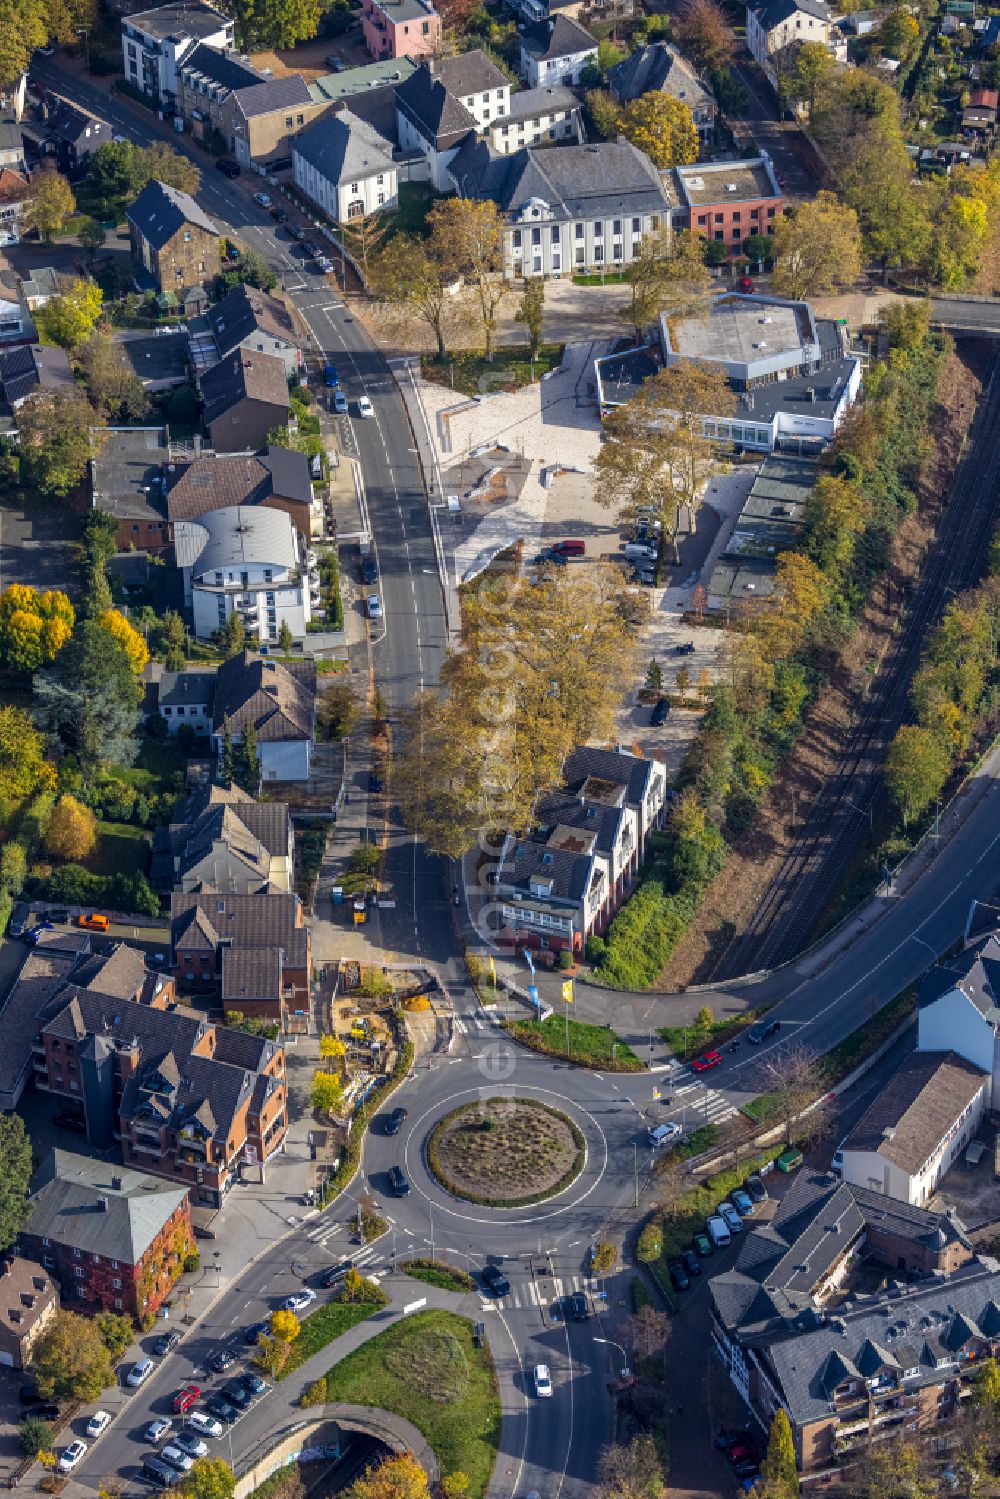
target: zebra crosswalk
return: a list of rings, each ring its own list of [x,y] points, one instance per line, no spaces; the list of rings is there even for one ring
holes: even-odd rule
[[[454,1023],[456,1030],[463,1034],[471,1035],[480,1032],[489,1032],[496,1023],[489,1018],[479,1014],[471,1014],[459,1015],[455,1014]]]
[[[594,1294],[598,1289],[597,1282],[591,1278],[575,1275],[564,1278],[554,1277],[552,1298],[540,1291],[532,1279],[513,1289],[510,1295],[502,1298],[480,1298],[482,1309],[501,1311],[512,1308],[544,1307],[570,1293],[581,1290]]]
[[[738,1113],[738,1108],[716,1091],[693,1079],[669,1089],[671,1112],[680,1104],[686,1109],[689,1120],[694,1125],[699,1122],[711,1122],[720,1123]]]

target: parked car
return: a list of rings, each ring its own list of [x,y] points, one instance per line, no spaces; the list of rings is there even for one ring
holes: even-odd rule
[[[126,1378],[126,1382],[129,1387],[138,1388],[149,1378],[153,1371],[154,1365],[152,1358],[144,1357],[135,1363]]]
[[[162,1461],[166,1463],[178,1473],[183,1474],[189,1472],[193,1465],[193,1459],[172,1443],[161,1449],[160,1457]]]
[[[230,1348],[224,1347],[217,1351],[209,1361],[209,1368],[216,1373],[223,1373],[236,1361],[236,1355]]]
[[[570,1293],[566,1303],[566,1312],[568,1319],[576,1321],[586,1321],[589,1316],[589,1308],[586,1296],[583,1292]]]
[[[548,1365],[540,1364],[534,1367],[533,1378],[536,1395],[541,1398],[547,1398],[552,1396],[552,1385]]]
[[[701,1272],[701,1265],[698,1257],[693,1249],[686,1249],[681,1252],[680,1258],[689,1276],[700,1276]]]
[[[383,617],[382,604],[378,594],[370,594],[367,599],[366,604],[366,609],[367,615],[370,620],[378,620]]]
[[[219,158],[216,163],[217,169],[229,179],[233,179],[237,177],[241,174],[241,167],[234,161],[227,158]]]
[[[720,1065],[723,1060],[722,1054],[715,1050],[711,1050],[694,1059],[691,1064],[692,1071],[701,1073],[710,1070]]]
[[[407,1116],[407,1110],[403,1106],[398,1106],[385,1118],[384,1129],[384,1134],[393,1136],[398,1133]]]
[[[308,1287],[303,1287],[300,1291],[293,1293],[282,1302],[282,1309],[297,1313],[303,1310],[316,1300],[316,1292]]]
[[[215,1393],[206,1400],[205,1407],[210,1414],[226,1424],[231,1424],[238,1420],[240,1413],[236,1407],[219,1393]]]
[[[348,414],[349,409],[347,397],[343,391],[338,389],[333,392],[333,409],[336,414]]]
[[[686,641],[678,644],[674,649],[674,654],[679,655],[686,655],[693,654],[696,648],[694,642],[690,641]]]
[[[66,908],[52,908],[47,913],[47,919],[55,925],[68,923],[70,919],[70,911]]]
[[[19,938],[24,935],[30,916],[30,909],[26,902],[18,902],[13,908],[8,926],[8,935],[12,938]]]
[[[306,236],[306,231],[298,225],[290,222],[287,226],[287,232],[289,236],[293,241],[300,242],[304,241]]]
[[[714,1440],[714,1444],[717,1450],[728,1453],[733,1447],[744,1445],[748,1442],[749,1434],[747,1430],[723,1431],[717,1434]]]
[[[730,1193],[731,1200],[740,1216],[745,1218],[754,1215],[754,1204],[748,1193],[741,1188],[737,1188]]]
[[[43,933],[54,930],[54,925],[51,921],[43,920],[35,923],[27,932],[26,937],[27,942],[31,945],[37,945],[41,938]]]
[[[198,1411],[191,1411],[185,1419],[185,1427],[195,1433],[213,1438],[217,1438],[222,1435],[223,1427],[220,1422],[204,1412]]]
[[[99,1409],[89,1420],[86,1427],[86,1435],[91,1438],[96,1438],[100,1436],[110,1423],[111,1419],[110,1413]]]
[[[61,1472],[71,1472],[83,1458],[88,1450],[88,1446],[84,1441],[77,1439],[68,1445],[63,1451],[58,1460],[58,1467]]]
[[[172,1429],[173,1424],[171,1418],[157,1417],[147,1425],[143,1433],[145,1440],[157,1445]]]
[[[719,1204],[717,1210],[718,1216],[723,1219],[731,1234],[737,1234],[742,1232],[742,1221],[739,1214],[730,1202],[726,1201]]]
[[[703,1233],[696,1233],[693,1239],[694,1248],[700,1257],[705,1258],[710,1257],[713,1252],[713,1246],[707,1234]]]
[[[201,1390],[199,1386],[193,1383],[189,1383],[177,1391],[172,1401],[172,1408],[177,1413],[187,1413],[201,1396]]]
[[[749,1435],[740,1442],[733,1445],[728,1451],[728,1459],[734,1466],[746,1460],[757,1460],[758,1456],[756,1444]]]
[[[315,259],[322,253],[320,247],[314,242],[304,238],[301,242],[304,255],[310,259]]]
[[[747,1040],[750,1044],[759,1045],[768,1037],[779,1032],[781,1027],[781,1020],[773,1019],[769,1020],[765,1019],[751,1027],[747,1034]]]
[[[324,274],[330,274],[334,269],[334,264],[325,254],[318,256],[315,263],[318,270]]]
[[[372,403],[368,396],[362,396],[357,401],[358,416],[363,419],[373,418],[375,414]]]
[[[744,1189],[749,1195],[754,1203],[758,1204],[768,1200],[768,1193],[760,1176],[753,1174],[747,1178],[744,1184]]]
[[[222,1387],[221,1392],[224,1398],[241,1409],[247,1409],[252,1403],[252,1396],[239,1379],[235,1378],[226,1382]]]
[[[721,1216],[713,1215],[706,1220],[706,1229],[714,1247],[721,1248],[728,1246],[731,1242],[731,1235],[725,1220]]]
[[[735,1465],[735,1471],[738,1478],[743,1479],[750,1478],[759,1473],[759,1462],[753,1458],[745,1458]]]
[[[283,224],[288,220],[289,216],[288,212],[282,208],[272,206],[268,211],[271,218],[278,224]]]
[[[665,697],[660,697],[655,704],[652,710],[650,720],[651,726],[659,727],[663,725],[670,713],[670,705],[669,700]]]
[[[481,1274],[484,1282],[491,1293],[499,1298],[510,1295],[511,1291],[510,1283],[496,1264],[488,1263],[483,1266]]]
[[[690,1285],[690,1281],[683,1264],[676,1260],[669,1265],[669,1273],[670,1279],[676,1290],[683,1291],[689,1289]]]
[[[339,386],[340,382],[338,371],[332,362],[327,362],[324,367],[323,376],[325,385],[331,388]]]
[[[272,200],[269,194],[263,191],[257,191],[252,195],[255,202],[264,209],[270,208],[272,204]]]
[[[172,1437],[172,1444],[189,1457],[194,1459],[206,1456],[209,1450],[207,1444],[193,1432],[181,1430]]]
[[[568,539],[559,541],[553,544],[552,550],[568,557],[581,557],[585,555],[585,544],[583,540],[577,539]]]
[[[741,293],[750,294],[754,292],[754,283],[752,279],[749,275],[744,275],[739,278],[737,283],[738,289]]]
[[[152,1346],[152,1353],[158,1357],[163,1357],[170,1353],[177,1345],[181,1339],[180,1333],[175,1329],[170,1329],[156,1338]]]
[[[339,72],[344,71],[346,64],[342,58],[334,54],[328,54],[325,59],[326,65],[330,67],[333,72]]]
[[[267,1333],[270,1327],[270,1319],[267,1318],[250,1325],[246,1330],[244,1337],[244,1341],[249,1345],[254,1346],[259,1342],[260,1336]]]
[[[248,1371],[238,1376],[238,1381],[254,1399],[266,1394],[270,1387],[262,1377],[253,1371]]]
[[[161,1489],[166,1489],[172,1487],[177,1477],[176,1472],[158,1458],[153,1456],[146,1456],[143,1461],[141,1469],[141,1475],[144,1480]]]

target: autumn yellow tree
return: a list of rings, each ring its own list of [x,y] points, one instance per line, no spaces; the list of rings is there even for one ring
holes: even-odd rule
[[[343,1041],[331,1034],[325,1034],[320,1037],[320,1056],[322,1060],[338,1060],[346,1056],[346,1047]]]
[[[498,317],[511,289],[503,274],[503,222],[496,204],[492,200],[449,197],[438,203],[427,216],[431,230],[427,249],[449,278],[457,281],[460,277],[472,294],[483,334],[487,358],[492,358]]]
[[[86,857],[92,850],[96,841],[97,820],[93,811],[71,795],[65,794],[59,798],[53,811],[45,837],[45,848],[51,857],[70,862],[78,862]]]
[[[22,222],[25,226],[36,230],[47,245],[59,234],[76,209],[76,200],[68,180],[51,165],[45,165],[32,173],[30,188],[22,209]]]
[[[830,192],[821,191],[813,201],[799,204],[794,211],[785,213],[776,222],[774,236],[775,263],[773,285],[779,295],[795,299],[826,294],[836,286],[853,284],[861,272],[861,233],[856,212]]]
[[[75,622],[75,612],[66,594],[52,590],[40,592],[28,586],[14,584],[0,595],[0,661],[10,669],[28,673],[50,663],[69,639]]]
[[[91,337],[101,315],[103,295],[99,286],[88,280],[78,279],[62,294],[51,298],[35,312],[36,321],[43,340],[68,350],[76,349]]]
[[[704,260],[702,238],[686,230],[671,232],[665,227],[644,236],[633,259],[625,269],[624,278],[631,291],[631,301],[622,308],[621,317],[632,326],[638,339],[662,312],[674,317],[703,316],[708,306],[713,284],[711,274]]]
[[[143,671],[149,659],[149,652],[145,640],[119,611],[111,609],[103,612],[99,617],[99,623],[123,649],[134,672],[138,675]]]
[[[699,144],[698,133],[690,107],[666,92],[651,91],[628,103],[622,112],[622,134],[638,149],[644,152],[657,168],[663,169],[695,162],[698,158]]]
[[[864,494],[859,485],[845,478],[823,471],[807,497],[804,516],[806,528],[808,553],[824,573],[839,575],[851,560],[856,538],[865,526],[868,510]]]
[[[427,1473],[411,1453],[404,1453],[386,1459],[378,1465],[368,1469],[363,1477],[357,1480],[347,1492],[347,1499],[430,1499]]]

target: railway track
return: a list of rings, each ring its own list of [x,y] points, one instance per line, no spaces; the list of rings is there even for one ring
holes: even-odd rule
[[[990,538],[1000,512],[1000,359],[996,359],[952,488],[952,493],[901,630],[883,660],[849,741],[806,817],[794,845],[743,932],[734,937],[714,966],[709,978],[720,981],[787,961],[803,949],[837,889],[849,860],[856,853],[884,785],[884,763],[889,744],[908,712],[910,687],[928,635],[940,617],[950,594],[973,585],[982,573]]]

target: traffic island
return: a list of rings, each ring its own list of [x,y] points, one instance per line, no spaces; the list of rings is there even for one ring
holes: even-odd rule
[[[548,1105],[525,1098],[495,1097],[463,1105],[446,1114],[434,1127],[427,1141],[426,1158],[431,1175],[452,1195],[476,1204],[504,1208],[520,1207],[542,1202],[562,1192],[580,1175],[586,1160],[586,1139],[571,1118]]]

